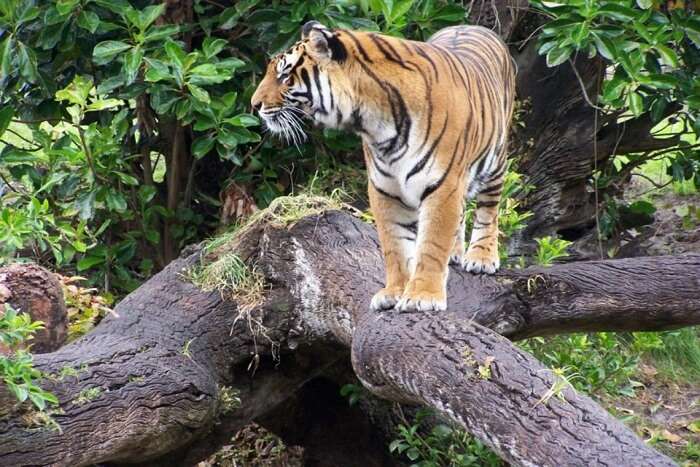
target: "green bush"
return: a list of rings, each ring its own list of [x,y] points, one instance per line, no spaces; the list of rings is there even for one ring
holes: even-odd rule
[[[411,462],[411,467],[439,467],[446,466],[457,467],[478,466],[499,467],[504,463],[486,446],[466,432],[443,424],[437,424],[430,429],[426,427],[426,418],[432,414],[429,410],[423,409],[417,412],[411,423],[400,424],[397,428],[397,438],[390,443],[389,448],[391,452],[406,458]]]
[[[37,409],[44,410],[47,404],[57,404],[58,402],[54,395],[42,389],[35,382],[42,374],[32,366],[32,357],[26,346],[26,342],[32,337],[33,333],[43,327],[43,322],[32,322],[30,316],[24,313],[18,313],[8,304],[4,304],[4,312],[0,318],[0,344],[10,352],[6,355],[0,353],[0,376],[8,390],[15,396],[20,403],[29,399]]]
[[[248,113],[249,98],[269,56],[297,41],[302,23],[315,18],[331,26],[371,29],[422,39],[443,26],[465,22],[465,9],[455,1],[288,1],[196,2],[191,19],[165,9],[165,2],[112,0],[61,0],[53,3],[30,0],[3,0],[0,7],[0,95],[0,262],[27,256],[69,272],[83,271],[102,289],[119,293],[129,291],[175,256],[181,247],[209,235],[218,224],[219,190],[231,182],[248,188],[260,208],[306,182],[323,167],[359,167],[357,138],[327,130],[323,138],[314,138],[290,148],[262,135],[256,117]]]

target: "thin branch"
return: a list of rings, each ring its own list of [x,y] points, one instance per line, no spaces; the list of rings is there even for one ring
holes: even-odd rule
[[[33,147],[31,148],[20,148],[24,150],[35,151],[37,151],[43,149],[41,146],[37,146],[34,142],[28,139],[19,133],[14,130],[10,128],[7,128],[6,131],[14,135],[21,140]],[[7,143],[3,141],[3,143],[15,146],[10,143]]]
[[[583,96],[587,104],[598,111],[607,112],[607,110],[594,104],[589,97],[585,88],[585,85],[578,71],[575,66],[574,62],[570,59],[568,59],[568,63],[569,62],[576,77],[580,86]]]

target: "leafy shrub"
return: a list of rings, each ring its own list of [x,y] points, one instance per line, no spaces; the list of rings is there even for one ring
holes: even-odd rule
[[[404,456],[411,462],[410,466],[421,467],[434,467],[451,466],[455,467],[472,466],[500,466],[504,463],[491,451],[479,441],[466,432],[443,424],[434,425],[429,431],[425,429],[425,421],[431,414],[430,410],[423,409],[418,411],[410,424],[400,424],[397,428],[398,438],[391,442],[389,448],[391,452]]]
[[[613,395],[634,395],[634,389],[638,384],[632,378],[636,371],[641,353],[629,351],[629,346],[614,333],[602,332],[593,334],[576,334],[546,338],[538,337],[529,339],[520,345],[545,364],[556,369],[565,369],[570,383],[578,390],[590,394],[602,392]]]
[[[32,366],[32,357],[26,346],[26,341],[30,339],[33,333],[43,327],[43,322],[32,322],[30,316],[24,313],[19,313],[8,304],[4,304],[4,312],[0,318],[0,344],[8,351],[8,355],[0,354],[0,376],[8,390],[16,397],[19,402],[25,402],[28,398],[39,411],[45,409],[47,404],[57,404],[58,402],[54,395],[42,389],[35,383],[42,374]]]
[[[567,248],[571,245],[572,242],[558,238],[554,238],[550,236],[540,238],[536,238],[537,248],[535,258],[536,263],[541,266],[549,266],[556,260],[568,256]]]

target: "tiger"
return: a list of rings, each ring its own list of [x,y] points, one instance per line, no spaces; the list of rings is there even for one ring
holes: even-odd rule
[[[265,73],[251,97],[251,105],[271,133],[281,135],[296,144],[305,137],[302,124],[307,120],[320,127],[352,131],[360,136],[368,175],[368,196],[385,264],[385,286],[371,298],[371,310],[438,311],[446,310],[446,286],[450,263],[459,265],[468,272],[494,274],[500,267],[498,244],[498,209],[506,168],[507,139],[515,98],[515,64],[505,43],[493,31],[479,26],[450,26],[438,31],[424,43],[370,32],[329,28],[314,20],[301,27],[301,40],[269,61]],[[470,244],[465,253],[465,202],[476,198]]]

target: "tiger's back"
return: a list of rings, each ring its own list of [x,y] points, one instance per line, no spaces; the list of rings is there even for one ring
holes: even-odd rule
[[[278,123],[267,107],[278,110],[280,121],[292,119],[297,109],[323,126],[350,129],[361,136],[368,170],[370,203],[375,217],[386,264],[387,286],[375,295],[371,305],[377,309],[396,307],[406,310],[444,309],[448,259],[458,260],[468,271],[493,273],[498,267],[497,228],[497,209],[505,167],[507,135],[514,99],[514,66],[505,44],[491,31],[480,27],[460,26],[443,29],[425,43],[405,40],[373,33],[328,29],[316,22],[305,25],[302,41],[274,60],[253,98],[253,106],[259,105],[263,118],[272,126]],[[468,194],[477,197],[477,210],[469,250],[464,253],[463,200]]]

